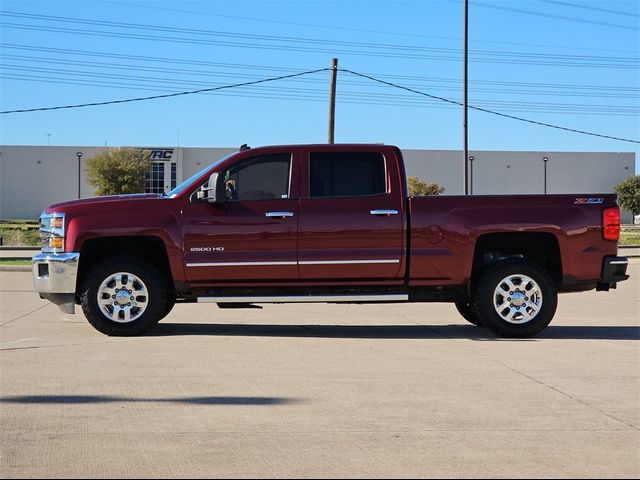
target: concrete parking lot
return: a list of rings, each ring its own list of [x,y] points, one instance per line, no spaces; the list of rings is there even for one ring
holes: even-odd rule
[[[94,331],[80,312],[68,316],[35,295],[29,272],[0,272],[0,477],[5,478],[62,477],[68,478],[363,477],[639,478],[640,472],[640,262],[637,258],[630,267],[632,277],[613,292],[562,295],[554,322],[541,336],[526,340],[502,340],[464,322],[449,304],[361,305],[265,305],[263,309],[221,310],[214,305],[180,305],[148,335],[136,338],[109,338]]]

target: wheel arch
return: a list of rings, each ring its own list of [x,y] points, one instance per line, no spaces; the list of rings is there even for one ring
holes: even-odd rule
[[[161,238],[153,236],[113,236],[109,237],[90,238],[84,241],[80,251],[80,261],[77,278],[77,287],[82,281],[92,266],[104,259],[114,255],[132,255],[146,260],[156,266],[160,272],[167,280],[169,285],[173,286],[173,278],[165,245]]]
[[[502,259],[514,257],[521,257],[532,261],[548,272],[557,285],[561,285],[563,276],[560,248],[557,238],[553,233],[545,232],[505,232],[501,233],[490,233],[482,235],[477,239],[474,252],[469,293],[471,293],[474,283],[482,273],[489,267]]]

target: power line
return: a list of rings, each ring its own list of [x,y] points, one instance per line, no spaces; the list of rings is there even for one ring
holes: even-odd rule
[[[99,3],[111,4],[131,7],[143,9],[149,9],[202,16],[211,16],[221,18],[226,18],[245,21],[250,21],[273,24],[280,24],[316,28],[370,33],[382,35],[402,36],[407,37],[436,39],[454,41],[458,42],[462,38],[456,37],[427,35],[407,32],[394,32],[387,30],[376,30],[347,27],[332,25],[324,25],[294,22],[272,19],[239,16],[225,15],[202,11],[188,10],[162,7],[155,5],[141,4],[137,4],[120,1],[106,0],[95,0]],[[552,48],[555,52],[558,48],[574,50],[622,51],[615,49],[606,49],[578,47],[563,46],[544,44],[536,44],[508,41],[510,42],[475,39],[476,43],[503,44],[511,46],[520,46],[542,48]]]
[[[304,76],[329,70],[329,68],[323,68],[298,73],[234,84],[194,90],[170,93],[166,94],[117,100],[72,105],[3,111],[0,114],[7,114],[77,108],[134,102],[203,93],[254,85],[281,80]],[[551,124],[528,119],[507,114],[475,106],[469,106],[471,109],[523,122],[576,133],[603,138],[640,144],[640,141],[590,132]],[[341,71],[382,84],[416,94],[451,105],[462,106],[460,102],[424,92],[383,80],[347,69],[340,68]]]
[[[551,14],[504,6],[505,5],[493,5],[480,2],[474,0],[473,5],[481,7],[508,11],[530,15],[536,16],[556,19],[574,22],[609,27],[634,31],[638,31],[637,27],[598,21],[578,18],[560,15]]]
[[[103,62],[34,56],[4,54],[0,53],[0,59],[11,60],[24,63],[18,65],[6,63],[2,65],[4,70],[21,70],[67,74],[71,74],[75,77],[82,76],[100,76],[107,75],[111,78],[120,78],[129,77],[119,72],[158,72],[158,66],[115,62]],[[639,91],[640,88],[574,85],[575,91],[567,89],[564,85],[544,84],[537,84],[526,82],[505,82],[479,81],[470,83],[473,92],[498,93],[502,95],[521,94],[544,96],[599,98],[624,98],[637,99],[638,95],[633,91]],[[176,68],[162,66],[162,73],[180,77],[180,80],[157,78],[157,80],[175,83],[191,82],[191,77],[221,77],[251,79],[256,78],[245,73],[246,69],[266,70],[290,73],[295,69],[282,67],[239,66],[228,64],[218,64],[223,70],[194,69]],[[398,78],[411,79],[413,83],[429,84],[429,88],[445,91],[458,91],[459,87],[450,83],[460,83],[460,79],[446,78],[371,74],[380,78]],[[30,64],[45,64],[77,66],[84,68],[70,70],[31,66]],[[321,79],[301,78],[296,81],[307,83],[325,83]],[[370,84],[351,80],[342,83],[356,85]],[[224,71],[225,68],[234,69],[242,69],[243,73],[235,73]],[[496,84],[496,89],[485,86]],[[406,86],[418,88],[418,84]],[[111,74],[110,70],[118,70]],[[430,85],[434,83],[442,85]]]
[[[546,3],[566,6],[576,8],[589,10],[594,11],[631,17],[640,18],[640,14],[636,13],[626,12],[621,11],[595,7],[585,5],[562,1],[554,0],[538,0],[538,1]]]
[[[306,52],[390,58],[435,60],[459,62],[459,51],[454,49],[439,49],[442,53],[438,52],[430,53],[405,53],[408,48],[384,51],[360,50],[350,50],[342,48],[340,43],[331,48],[310,47],[297,41],[292,41],[297,45],[288,45],[280,43],[262,43],[235,41],[226,41],[143,34],[114,32],[35,25],[1,22],[0,26],[13,29],[60,33],[100,37],[153,41],[168,43],[199,45],[209,45],[266,50],[297,52]],[[513,52],[488,52],[472,51],[470,61],[477,63],[482,63],[572,67],[632,69],[637,69],[640,64],[636,58],[611,57],[564,56],[541,54],[529,54]],[[425,46],[424,51],[437,50]],[[454,53],[445,53],[446,50],[450,50]]]
[[[187,79],[176,81],[172,79],[150,79],[145,76],[140,76],[105,74],[78,74],[74,71],[53,69],[42,71],[42,75],[19,73],[24,70],[31,73],[32,69],[15,68],[8,66],[0,78],[44,83],[76,85],[165,92],[180,91],[190,87],[204,88],[215,84],[201,80],[191,81]],[[488,100],[476,100],[475,105],[487,108],[495,108],[504,111],[555,113],[559,114],[580,114],[618,116],[638,116],[638,108],[629,106],[556,103],[540,102],[528,102],[486,99]],[[343,88],[340,93],[341,103],[351,103],[394,106],[410,106],[426,108],[432,108],[442,102],[424,98],[410,97],[404,94],[377,93]],[[325,88],[308,88],[256,85],[247,87],[242,91],[253,94],[236,96],[271,99],[278,94],[278,98],[300,100],[326,100]],[[347,86],[372,84],[370,83],[355,83],[343,81]],[[452,105],[448,108],[458,108]]]
[[[332,53],[399,58],[417,58],[456,61],[461,53],[460,49],[444,48],[397,44],[342,41],[297,37],[249,34],[242,33],[119,22],[104,21],[81,18],[31,14],[11,11],[1,11],[0,16],[34,20],[39,20],[142,31],[170,32],[197,36],[198,38],[173,37],[123,32],[90,30],[18,23],[3,23],[4,28],[10,28],[105,37],[209,45],[221,45],[235,47],[268,49],[290,51],[313,51],[321,53]],[[472,61],[489,63],[540,64],[555,66],[580,66],[606,68],[638,68],[638,59],[634,57],[622,57],[548,54],[501,51],[472,50]],[[209,37],[221,38],[230,40],[213,40]],[[325,47],[334,47],[330,51]],[[345,50],[351,48],[357,50]]]
[[[633,143],[640,144],[639,140],[628,139],[579,130],[555,125],[523,118],[469,105],[468,108],[502,117],[520,121],[523,122],[576,133],[603,138]],[[407,91],[430,98],[439,100],[451,104],[462,106],[462,103],[442,97],[433,95],[389,82],[367,75],[356,72],[346,69],[340,68],[340,70],[376,82]]]
[[[106,52],[55,48],[29,45],[5,43],[1,46],[5,49],[11,49],[42,52],[54,54],[69,55],[85,57],[96,57],[123,60],[133,60],[137,62],[150,62],[164,64],[168,63],[180,65],[209,66],[245,70],[258,70],[284,72],[296,72],[298,68],[280,66],[213,62],[202,60],[189,60],[182,58],[159,57],[135,55],[119,52]],[[471,80],[469,84],[486,85],[515,86],[526,88],[576,89],[583,90],[633,92],[640,91],[640,87],[629,86],[592,85],[578,84],[561,84],[553,83],[483,80]],[[462,82],[461,78],[443,77],[429,77],[413,75],[384,74],[370,73],[379,78],[390,78],[415,81],[438,82],[449,84]],[[82,60],[82,65],[93,63]],[[33,58],[39,58],[44,60],[48,57],[29,57]],[[62,61],[54,58],[55,61]]]
[[[328,68],[323,68],[315,70],[269,78],[235,84],[221,86],[196,90],[186,91],[159,95],[126,99],[71,105],[15,110],[1,111],[0,114],[24,113],[29,112],[78,108],[93,106],[97,106],[126,103],[156,99],[196,94],[252,85],[302,76],[317,73],[328,70]]]

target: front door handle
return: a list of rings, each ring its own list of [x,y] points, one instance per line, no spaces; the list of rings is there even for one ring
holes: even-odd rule
[[[286,212],[282,211],[284,212],[269,212],[265,213],[266,218],[267,217],[274,218],[278,218],[293,217],[295,213],[291,212]]]
[[[370,213],[371,215],[382,216],[396,215],[399,213],[398,210],[371,210]]]

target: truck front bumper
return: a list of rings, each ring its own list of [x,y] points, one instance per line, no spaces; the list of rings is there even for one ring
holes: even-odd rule
[[[75,312],[75,298],[77,274],[80,254],[73,252],[68,253],[42,253],[32,257],[32,271],[35,291],[39,293],[40,297],[48,300],[57,305],[63,312],[71,314]]]
[[[602,276],[600,281],[597,285],[597,291],[607,291],[611,288],[616,288],[617,281],[618,282],[626,280],[630,277],[626,273],[628,262],[628,257],[606,256],[603,261]]]

